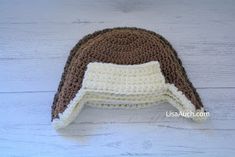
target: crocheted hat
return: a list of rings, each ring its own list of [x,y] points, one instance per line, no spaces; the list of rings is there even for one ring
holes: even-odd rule
[[[52,121],[55,128],[62,128],[71,123],[86,104],[91,106],[111,108],[139,108],[156,104],[156,102],[168,102],[177,108],[181,112],[190,112],[195,113],[200,112],[204,112],[203,105],[197,92],[187,77],[186,73],[176,52],[168,41],[160,35],[153,32],[137,28],[125,28],[119,28],[107,29],[90,34],[84,37],[71,51],[65,66],[62,76],[52,107]],[[197,119],[189,113],[187,117]]]

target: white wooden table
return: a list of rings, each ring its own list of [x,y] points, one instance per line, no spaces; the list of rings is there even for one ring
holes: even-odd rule
[[[202,0],[193,1],[181,0],[173,1],[125,0],[103,0],[97,1],[85,0],[81,1],[75,0],[42,0],[38,1],[22,0],[0,0],[0,130],[0,157],[62,157],[66,156],[75,157],[115,157],[136,156],[140,157],[175,156],[235,156],[235,150],[235,30],[235,1],[231,0],[222,1]],[[176,110],[168,104],[137,110],[110,110],[85,107],[75,122],[64,130],[57,132],[52,128],[50,121],[51,104],[61,76],[66,59],[71,48],[85,35],[104,28],[117,26],[133,26],[148,29],[156,32],[167,38],[178,52],[190,79],[198,91],[211,116],[205,123],[196,123],[183,118],[165,118],[165,112],[171,110]]]

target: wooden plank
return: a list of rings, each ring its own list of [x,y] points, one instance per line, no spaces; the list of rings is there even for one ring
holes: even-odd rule
[[[65,2],[61,0],[57,1],[53,0],[49,3],[46,1],[35,2],[33,3],[27,0],[23,1],[14,0],[10,2],[6,0],[2,0],[0,7],[1,20],[0,25],[0,59],[19,59],[61,57],[66,57],[68,52],[77,41],[85,35],[94,31],[108,27],[123,26],[132,26],[141,27],[152,30],[161,34],[171,41],[172,43],[180,53],[192,56],[199,55],[225,55],[234,54],[234,42],[235,34],[232,33],[235,26],[235,22],[233,19],[234,12],[233,2],[229,1],[222,3],[209,1],[201,3],[199,1],[195,2],[168,2],[146,1],[138,1],[138,3],[134,1],[127,2],[121,1],[103,1],[99,2],[87,1],[79,1],[73,0]],[[169,10],[168,14],[164,14],[163,10]],[[200,6],[200,10],[195,8]],[[18,5],[11,5],[13,3]]]
[[[51,1],[50,3],[43,1],[32,3],[28,1],[23,2],[15,1],[16,5],[10,5],[14,2],[5,1],[1,1],[0,12],[2,19],[0,23],[0,58],[1,76],[0,80],[1,84],[0,92],[41,91],[55,91],[57,87],[68,53],[75,43],[85,35],[94,31],[108,27],[123,26],[132,26],[141,27],[155,31],[161,34],[169,40],[176,49],[184,64],[190,78],[197,88],[214,88],[235,87],[235,53],[235,45],[234,41],[235,37],[233,30],[235,26],[235,21],[233,20],[234,10],[230,1],[221,4],[213,1],[213,5],[209,5],[211,1],[201,3],[197,2],[181,2],[184,4],[173,2],[138,1],[138,3],[131,1],[127,3],[119,1],[104,1],[100,2],[82,1],[72,1],[67,2],[59,1]],[[170,10],[168,14],[163,14],[162,10]],[[42,13],[40,7],[44,8]],[[9,11],[9,6],[13,11]],[[60,8],[64,12],[59,12]],[[201,9],[195,9],[196,6]]]
[[[0,92],[22,92],[29,91],[55,91],[59,83],[60,77],[61,77],[66,58],[51,58],[47,59],[43,59],[3,60],[0,62],[1,72],[1,76],[5,76],[0,78]],[[235,87],[235,64],[233,56],[222,56],[212,55],[207,57],[203,56],[181,56],[183,62],[190,79],[197,88],[216,88],[231,87]]]
[[[7,107],[0,111],[1,118],[0,121],[0,148],[2,156],[55,156],[53,155],[63,156],[67,155],[74,156],[80,155],[85,157],[96,156],[170,156],[184,156],[188,155],[193,156],[212,156],[210,155],[219,156],[223,155],[230,156],[235,153],[235,148],[233,144],[235,139],[235,125],[234,107],[235,97],[234,95],[235,89],[200,89],[200,91],[203,101],[211,115],[209,119],[203,123],[195,123],[189,120],[181,118],[165,118],[165,111],[175,111],[175,109],[168,104],[163,104],[158,106],[137,110],[110,109],[100,109],[89,107],[85,107],[75,122],[64,130],[57,132],[50,126],[50,107],[52,99],[54,93],[50,92],[44,93],[16,93],[0,94],[0,104]]]
[[[84,1],[80,0],[52,0],[48,1],[44,0],[37,1],[23,0],[0,0],[0,7],[0,118],[0,156],[8,157],[17,156],[46,156],[82,156],[86,157],[127,156],[234,156],[235,150],[234,144],[235,136],[234,110],[235,94],[235,61],[235,35],[234,31],[235,25],[234,16],[235,12],[234,1],[230,0],[220,1],[211,0],[185,1],[158,1],[150,0],[124,1],[104,0],[96,1],[88,0]],[[165,118],[165,111],[176,110],[169,105],[164,104],[154,107],[138,110],[105,110],[85,107],[75,122],[63,131],[57,132],[50,126],[50,109],[54,93],[58,84],[68,52],[75,44],[79,40],[85,35],[104,28],[118,26],[132,26],[145,28],[160,33],[170,41],[176,49],[183,62],[190,79],[197,88],[207,109],[211,113],[211,117],[206,122],[197,124],[182,118]]]

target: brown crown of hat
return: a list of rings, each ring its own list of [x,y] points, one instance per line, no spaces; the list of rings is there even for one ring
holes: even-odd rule
[[[203,108],[203,106],[199,96],[192,84],[189,80],[179,58],[178,57],[176,52],[168,41],[160,35],[148,30],[137,28],[128,28],[124,27],[122,28],[117,28],[101,30],[88,35],[79,41],[71,51],[66,63],[58,89],[58,90],[54,97],[54,101],[52,107],[52,119],[57,118],[59,113],[63,113],[69,103],[75,96],[81,87],[83,79],[87,66],[91,62],[98,62],[120,64],[130,65],[133,64],[140,64],[152,61],[159,61],[162,72],[165,77],[167,83],[174,84],[192,103],[197,109]]]

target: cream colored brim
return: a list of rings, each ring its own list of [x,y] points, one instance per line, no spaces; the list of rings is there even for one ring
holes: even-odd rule
[[[75,120],[79,113],[82,109],[84,105],[88,105],[97,107],[114,108],[140,108],[148,106],[158,104],[155,102],[168,102],[178,109],[181,112],[204,112],[203,108],[200,110],[196,110],[194,105],[186,97],[182,92],[178,90],[174,84],[166,83],[159,64],[157,61],[152,61],[147,63],[135,65],[119,65],[108,63],[101,63],[97,62],[89,63],[86,70],[82,84],[81,88],[78,92],[73,100],[72,99],[64,112],[59,114],[59,118],[54,119],[52,123],[56,129],[63,128],[65,127]],[[199,119],[191,116],[185,116],[188,118],[192,118],[197,120]]]

